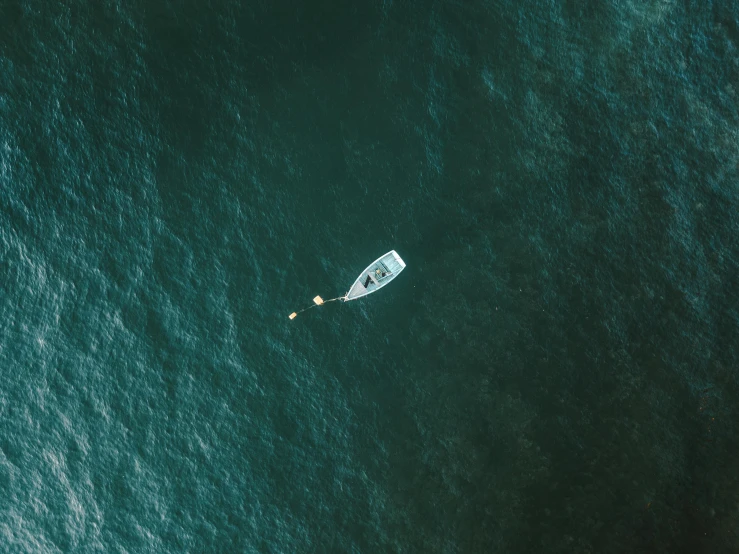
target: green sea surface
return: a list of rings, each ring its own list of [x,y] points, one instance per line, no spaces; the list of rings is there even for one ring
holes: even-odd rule
[[[739,10],[732,1],[610,0],[604,2],[477,0],[322,2],[0,0],[0,552],[325,553],[730,553],[739,551]],[[408,266],[387,288],[363,299],[311,309],[290,322],[287,314],[310,305],[313,296],[342,296],[366,264],[394,248]]]

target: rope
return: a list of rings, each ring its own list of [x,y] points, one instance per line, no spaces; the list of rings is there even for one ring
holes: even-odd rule
[[[320,304],[314,304],[310,306],[296,312],[293,313],[295,313],[295,317],[300,314],[310,309],[326,304],[326,303],[338,300],[346,300],[348,296],[340,296],[342,297],[338,297],[327,300],[325,300]]]

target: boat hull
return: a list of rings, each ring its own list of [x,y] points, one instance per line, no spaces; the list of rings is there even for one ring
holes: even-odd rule
[[[393,249],[379,258],[371,264],[361,273],[343,299],[346,301],[358,299],[381,289],[395,279],[400,272],[405,268],[406,264]]]

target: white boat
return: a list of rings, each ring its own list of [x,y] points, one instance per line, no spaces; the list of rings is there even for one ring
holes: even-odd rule
[[[313,298],[313,305],[296,312],[290,314],[288,319],[293,320],[301,313],[309,309],[330,302],[341,300],[345,302],[359,298],[375,292],[388,284],[406,267],[405,263],[396,252],[393,250],[379,258],[371,264],[361,273],[345,296],[324,300],[320,295]]]
[[[379,290],[391,282],[407,266],[396,252],[392,250],[379,258],[372,263],[361,273],[345,296],[342,298],[345,302],[363,297]]]

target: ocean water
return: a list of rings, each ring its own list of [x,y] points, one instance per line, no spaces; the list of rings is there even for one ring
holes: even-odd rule
[[[0,552],[491,553],[739,552],[739,9],[732,1],[614,0],[598,3],[483,0],[349,2],[49,2],[0,0],[0,504]],[[356,302],[336,303],[287,319],[316,295],[341,296],[368,262],[394,248],[408,267],[386,290]]]

